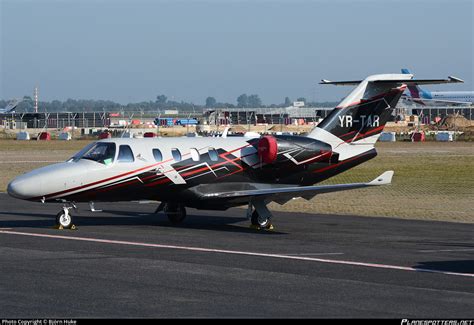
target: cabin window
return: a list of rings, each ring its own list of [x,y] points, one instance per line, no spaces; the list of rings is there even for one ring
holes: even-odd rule
[[[194,148],[191,148],[190,151],[192,160],[195,161],[199,161],[200,159],[200,155],[198,150]]]
[[[177,162],[181,161],[182,157],[181,153],[178,148],[173,148],[172,151],[172,155],[174,160]]]
[[[218,152],[213,148],[209,148],[208,151],[209,157],[211,161],[218,161]]]
[[[162,154],[160,150],[155,148],[155,149],[152,150],[155,161],[160,162],[164,159],[163,158]]]
[[[130,146],[126,145],[120,145],[119,150],[118,158],[118,162],[134,162],[134,156]]]
[[[81,159],[92,160],[106,165],[110,165],[114,160],[116,149],[115,143],[103,142],[97,142],[91,147],[87,150],[83,150],[77,154],[73,157],[74,161]]]

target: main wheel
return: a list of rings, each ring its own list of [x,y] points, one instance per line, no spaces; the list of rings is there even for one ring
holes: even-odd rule
[[[256,210],[254,210],[251,216],[251,224],[254,226],[259,226],[258,219],[258,214]]]
[[[271,219],[262,217],[258,214],[257,210],[254,210],[251,217],[251,224],[255,226],[259,226],[259,227],[267,229],[271,228],[272,224],[271,223]]]
[[[71,229],[71,228],[73,224],[73,220],[72,216],[69,212],[68,210],[67,214],[65,209],[62,209],[56,216],[56,224],[66,229]]]
[[[176,225],[181,223],[186,217],[186,211],[184,206],[179,204],[171,204],[167,203],[163,209],[168,218],[171,223]]]

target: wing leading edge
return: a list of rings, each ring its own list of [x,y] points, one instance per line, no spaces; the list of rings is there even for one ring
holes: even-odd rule
[[[272,200],[279,202],[288,200],[297,197],[309,198],[318,194],[334,192],[354,189],[375,186],[385,185],[390,184],[394,173],[393,171],[387,171],[382,174],[370,182],[366,183],[355,183],[313,186],[300,186],[282,187],[258,189],[254,189],[230,191],[215,192],[202,194],[200,198],[202,200],[213,199],[227,199],[247,197],[259,197]]]

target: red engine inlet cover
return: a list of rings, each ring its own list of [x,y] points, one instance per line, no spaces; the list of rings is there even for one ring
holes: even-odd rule
[[[272,136],[268,136],[268,135],[260,138],[258,144],[258,155],[261,160],[265,163],[270,164],[276,161],[278,149],[277,140]]]

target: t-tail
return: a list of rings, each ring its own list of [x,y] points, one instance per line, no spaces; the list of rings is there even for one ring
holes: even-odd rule
[[[406,87],[419,84],[433,84],[459,82],[457,78],[420,80],[413,80],[413,74],[381,74],[370,76],[363,80],[349,81],[334,81],[322,80],[321,84],[344,85],[356,85],[355,89],[339,103],[336,107],[308,136],[330,144],[334,152],[339,154],[339,160],[345,160],[372,150],[386,123],[394,118],[395,108]]]

